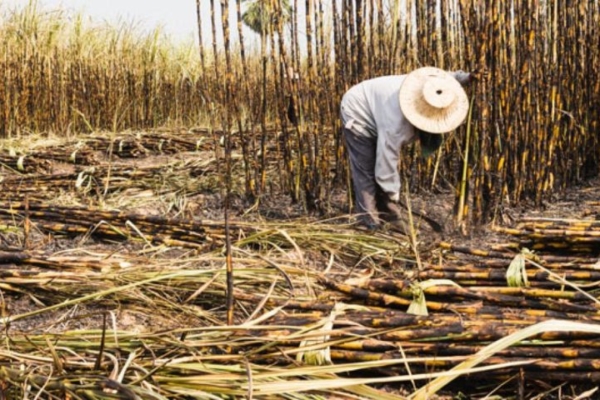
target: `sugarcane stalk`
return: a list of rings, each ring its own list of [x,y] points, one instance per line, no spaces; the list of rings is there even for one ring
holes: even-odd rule
[[[510,259],[514,258],[514,252],[508,252],[492,250],[477,249],[464,246],[457,245],[442,241],[439,243],[439,247],[442,249],[468,254],[484,257],[493,257],[497,258]]]
[[[459,189],[458,203],[456,219],[457,225],[464,228],[464,222],[468,212],[467,207],[467,185],[469,166],[469,150],[471,145],[470,141],[471,129],[471,123],[473,104],[473,98],[469,108],[469,114],[467,120],[467,126],[464,147],[464,151],[462,159],[463,164],[462,167],[462,174]]]
[[[578,374],[584,375],[586,371],[598,371],[600,368],[600,364],[594,359],[561,360],[553,359],[547,356],[541,356],[539,360],[534,357],[516,356],[496,356],[487,358],[481,365],[499,365],[517,361],[531,361],[525,368],[526,371],[550,371],[563,370]],[[345,362],[361,362],[392,359],[401,359],[405,357],[401,352],[391,352],[381,353],[354,351],[332,349],[331,352],[332,359]],[[411,368],[426,368],[429,370],[432,368],[451,368],[463,361],[465,357],[457,356],[440,355],[434,359],[425,357],[420,360],[412,359],[410,363]]]

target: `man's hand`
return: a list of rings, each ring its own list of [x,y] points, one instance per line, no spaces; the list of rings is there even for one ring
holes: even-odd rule
[[[473,74],[469,72],[461,71],[463,70],[459,70],[457,71],[451,72],[451,75],[463,86],[467,85],[475,79]]]
[[[466,72],[461,70],[457,70],[449,73],[463,86],[465,86],[475,81],[483,79],[487,77],[487,70],[477,70],[470,72]]]
[[[391,200],[394,203],[399,203],[400,199],[400,195],[399,193],[395,193],[391,195],[389,195],[390,202]]]

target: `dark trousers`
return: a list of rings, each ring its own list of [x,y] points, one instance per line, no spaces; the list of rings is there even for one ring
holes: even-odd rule
[[[376,181],[375,174],[376,151],[377,145],[377,138],[371,138],[358,135],[349,129],[343,128],[343,134],[346,148],[348,153],[354,193],[355,203],[355,208],[354,212],[358,213],[359,221],[369,227],[375,227],[380,225],[382,217],[389,221],[397,219],[399,211],[397,205],[392,203],[388,196],[379,186]]]

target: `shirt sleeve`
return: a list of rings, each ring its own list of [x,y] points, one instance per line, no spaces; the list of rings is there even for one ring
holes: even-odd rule
[[[379,132],[378,135],[376,154],[375,174],[376,180],[381,189],[390,196],[395,196],[400,194],[400,178],[398,168],[399,153],[402,142],[403,136],[397,132],[384,131],[386,132]]]

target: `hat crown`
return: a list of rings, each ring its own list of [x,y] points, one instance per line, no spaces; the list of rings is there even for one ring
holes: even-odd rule
[[[453,130],[457,127],[466,119],[469,108],[469,102],[466,94],[460,83],[449,73],[436,67],[422,67],[408,74],[404,79],[399,91],[399,101],[401,110],[405,117],[412,125],[425,132],[442,134]]]
[[[449,87],[446,79],[437,76],[429,78],[424,84],[422,92],[425,101],[430,105],[438,109],[443,109],[452,105],[456,98],[455,92]]]

